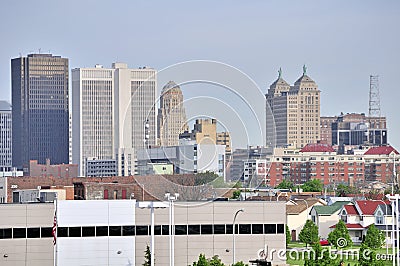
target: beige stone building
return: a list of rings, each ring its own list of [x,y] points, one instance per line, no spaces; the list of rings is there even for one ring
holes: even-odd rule
[[[280,69],[278,78],[270,87],[266,96],[267,102],[271,108],[271,112],[267,112],[267,138],[275,140],[275,146],[282,147],[282,146],[291,145],[295,147],[302,147],[309,143],[316,143],[320,138],[320,91],[316,83],[308,76],[306,67],[304,65],[303,70],[303,75],[291,87],[282,77],[282,72]]]
[[[188,127],[186,121],[186,116],[185,109],[183,105],[183,95],[181,90],[179,86],[173,81],[169,81],[163,88],[160,98],[160,108],[158,114],[158,134],[159,142],[160,146],[174,146],[178,145],[179,141],[179,134],[183,133],[184,131],[188,131]]]
[[[181,139],[186,139],[195,140],[197,144],[202,144],[225,145],[225,150],[226,162],[228,162],[232,153],[230,133],[228,132],[217,132],[217,119],[196,119],[193,130],[190,132],[186,131],[178,136]]]

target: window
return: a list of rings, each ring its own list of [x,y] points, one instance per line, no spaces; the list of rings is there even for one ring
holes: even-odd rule
[[[277,224],[277,232],[278,234],[282,234],[285,233],[285,229],[284,224]]]
[[[341,216],[341,220],[346,223],[347,223],[347,214],[345,210],[343,210]]]
[[[52,234],[52,227],[42,227],[41,230],[41,236],[42,238],[53,237]]]
[[[81,237],[81,227],[70,227],[69,230],[69,237]]]
[[[239,227],[239,234],[251,234],[251,225],[249,224],[240,224]]]
[[[148,235],[148,226],[136,226],[136,235]]]
[[[39,227],[37,228],[28,228],[27,231],[27,237],[30,238],[40,238],[40,229]]]
[[[201,234],[211,234],[213,233],[212,226],[213,225],[201,225]]]
[[[188,234],[193,234],[197,235],[200,234],[200,225],[188,225]]]
[[[58,227],[57,230],[57,236],[60,237],[68,237],[68,227]]]
[[[169,225],[162,225],[162,235],[169,235]]]
[[[252,234],[263,234],[263,225],[261,224],[252,224]]]
[[[7,239],[12,238],[12,230],[11,228],[7,228],[5,229],[0,229],[0,239]]]
[[[13,228],[13,238],[26,238],[26,228]]]
[[[214,227],[214,234],[225,234],[225,225],[223,224],[215,224]]]
[[[187,225],[175,225],[175,234],[178,235],[186,235],[187,233]]]
[[[106,226],[97,226],[96,229],[96,236],[108,236],[108,227]]]
[[[95,236],[95,227],[82,227],[82,237],[91,237]]]
[[[267,234],[276,234],[276,224],[264,224],[264,233]]]
[[[135,235],[135,226],[123,226],[122,229],[122,235],[125,236],[131,236]]]
[[[384,219],[383,214],[381,210],[378,210],[376,214],[376,224],[384,224]]]
[[[121,226],[110,226],[109,229],[109,236],[121,236]]]
[[[155,225],[154,228],[154,234],[157,235],[161,235],[161,225]]]
[[[226,224],[226,234],[233,234],[233,225],[231,224]]]

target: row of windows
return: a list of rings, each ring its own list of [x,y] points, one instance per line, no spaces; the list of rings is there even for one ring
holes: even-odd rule
[[[79,227],[58,227],[58,237],[89,237],[112,236],[135,236],[150,235],[150,226],[146,225],[139,225],[135,226],[131,225],[132,226],[113,226]],[[175,235],[199,235],[222,234],[233,234],[233,224],[199,224],[197,225],[175,225]],[[284,234],[284,224],[237,224],[236,227],[235,233],[240,234]],[[169,225],[155,225],[155,235],[169,235]]]
[[[0,228],[0,239],[7,239],[16,238],[14,239],[23,238],[47,238],[52,237],[52,227],[37,227],[33,228]]]
[[[132,226],[113,226],[79,227],[58,227],[57,234],[58,237],[90,237],[113,236],[135,236],[150,235],[150,226],[145,225]],[[203,224],[201,225],[175,225],[175,235],[199,235],[222,234],[233,234],[233,224]],[[35,227],[33,228],[0,228],[0,239],[37,238],[48,238],[52,237],[52,227]],[[284,234],[284,224],[236,224],[235,227],[236,228],[235,233],[240,234]],[[169,225],[155,225],[155,235],[169,235]]]

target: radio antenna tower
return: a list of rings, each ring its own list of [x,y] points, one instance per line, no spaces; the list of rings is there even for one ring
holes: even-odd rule
[[[369,118],[376,117],[381,117],[380,103],[379,84],[378,75],[370,75],[370,82],[369,101]]]

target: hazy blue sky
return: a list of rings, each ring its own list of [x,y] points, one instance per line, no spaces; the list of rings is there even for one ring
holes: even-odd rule
[[[199,1],[194,3],[187,1],[87,1],[78,0],[58,1],[4,1],[0,2],[0,99],[11,100],[10,59],[33,52],[49,52],[69,58],[71,68],[92,66],[97,63],[109,67],[113,61],[127,62],[130,67],[147,66],[162,69],[178,62],[196,59],[214,60],[232,65],[249,75],[265,93],[268,87],[276,78],[279,67],[283,68],[283,77],[291,84],[302,74],[302,64],[308,65],[308,75],[318,83],[321,93],[321,115],[336,115],[342,112],[368,112],[369,74],[378,74],[380,78],[381,110],[388,117],[389,141],[400,150],[400,126],[397,106],[400,93],[397,84],[400,77],[400,54],[399,49],[400,1]]]

